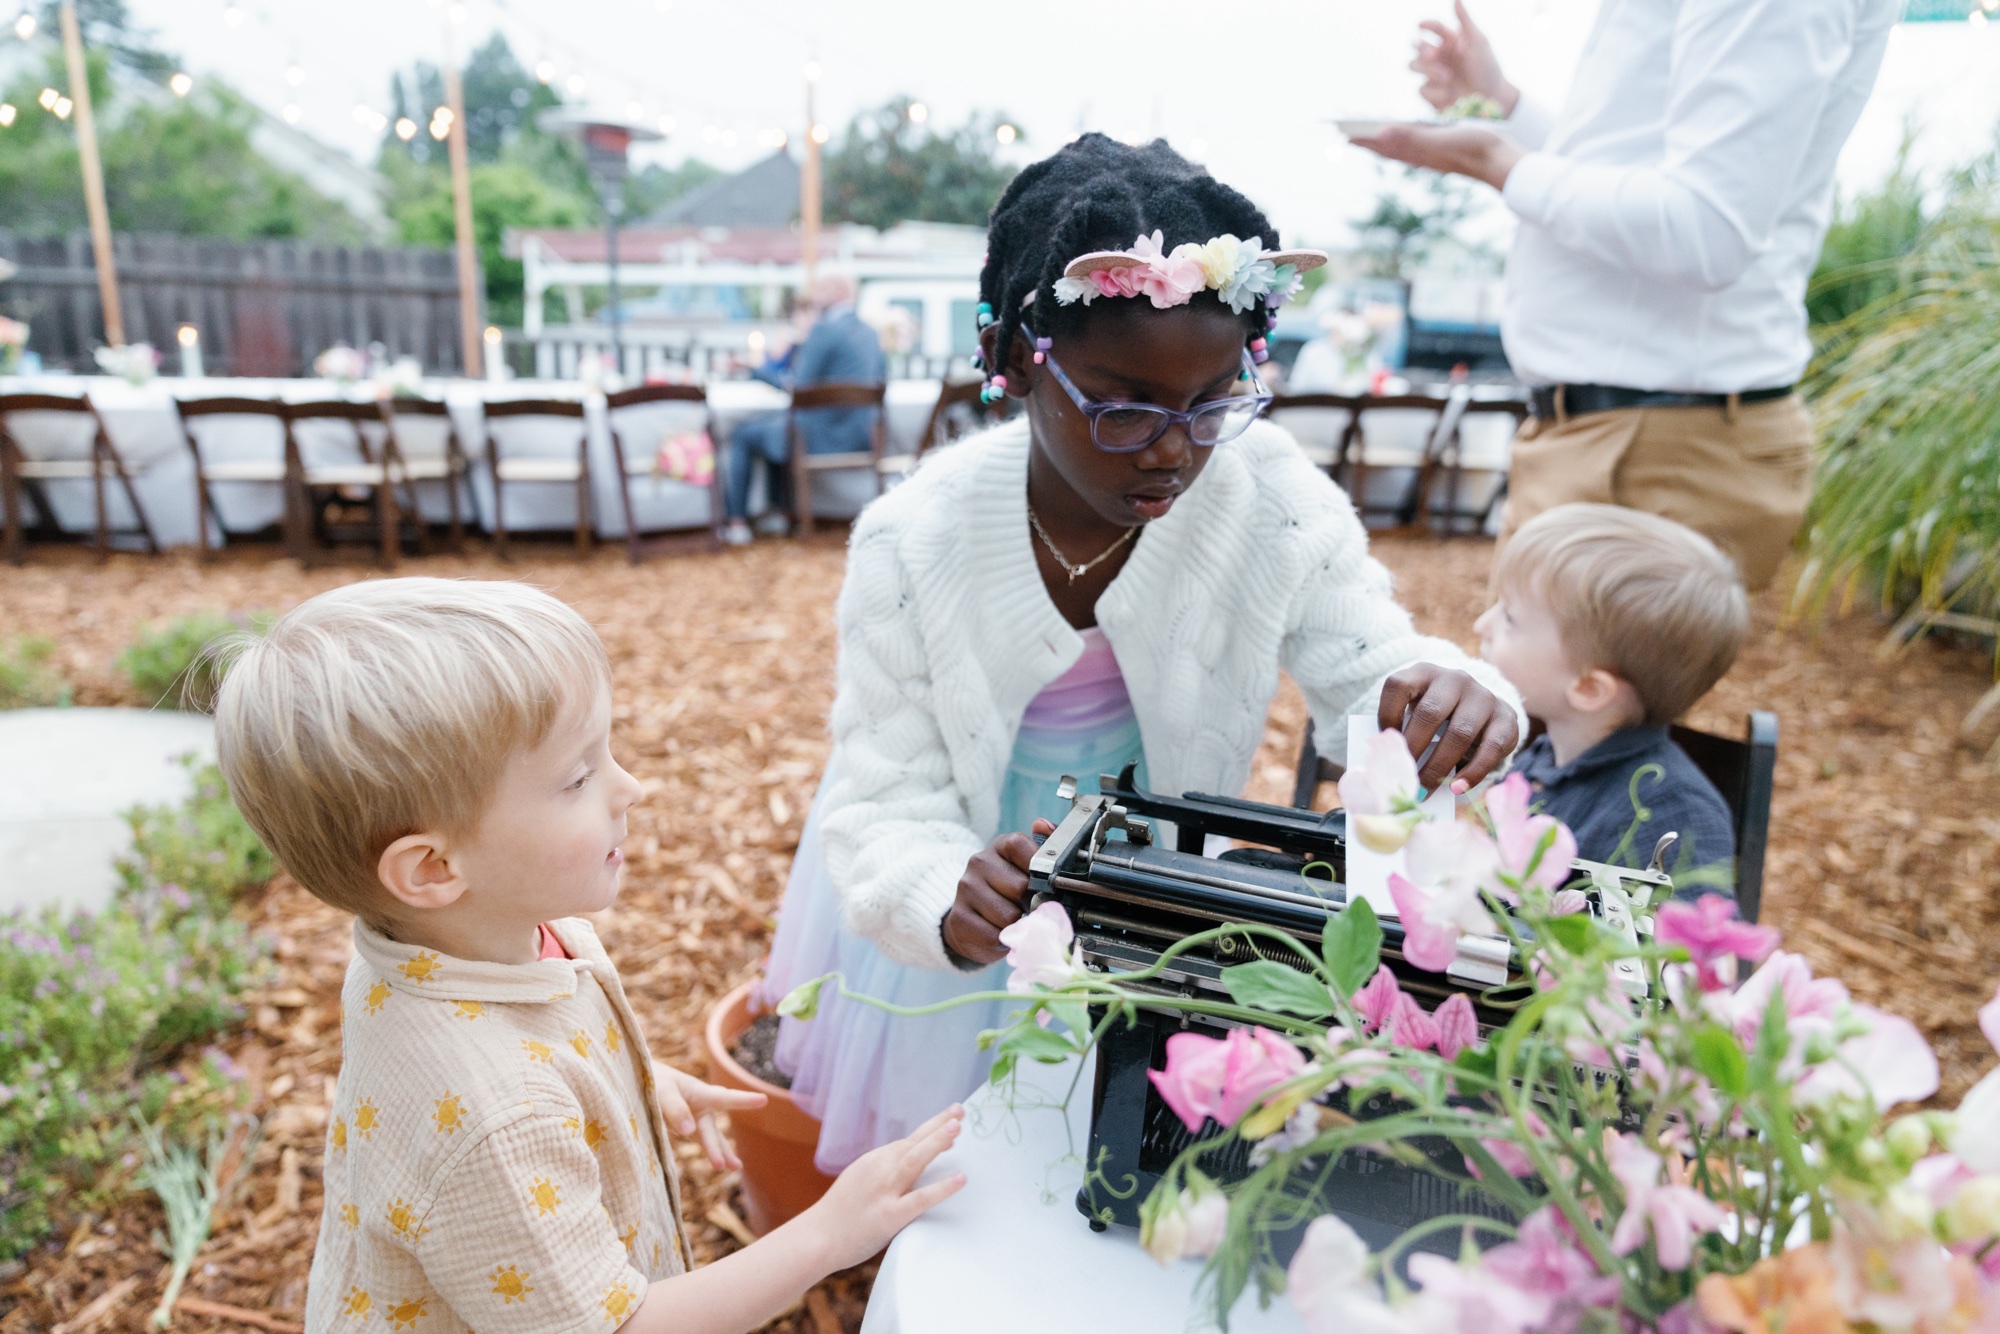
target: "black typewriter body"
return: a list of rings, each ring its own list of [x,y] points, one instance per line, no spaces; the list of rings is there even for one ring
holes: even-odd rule
[[[1345,909],[1345,817],[1194,793],[1173,799],[1137,789],[1130,768],[1117,778],[1106,775],[1096,793],[1079,793],[1067,779],[1062,791],[1071,811],[1040,848],[1030,870],[1032,900],[1058,902],[1070,916],[1086,964],[1094,970],[1123,972],[1152,965],[1166,948],[1224,923],[1258,923],[1295,937],[1303,958],[1317,958],[1328,915]],[[1167,1037],[1182,1030],[1223,1037],[1230,1023],[1141,1006],[1135,1024],[1112,1024],[1098,1041],[1087,1164],[1093,1168],[1076,1202],[1093,1227],[1138,1224],[1139,1207],[1177,1156],[1193,1142],[1221,1132],[1212,1122],[1192,1134],[1159,1096],[1147,1073],[1165,1068]],[[1417,1223],[1450,1212],[1507,1218],[1478,1190],[1369,1150],[1345,1152],[1330,1168],[1324,1200],[1376,1249]],[[1405,991],[1430,1011],[1455,991],[1471,999],[1482,1029],[1503,1025],[1509,1016],[1482,1003],[1481,992],[1518,978],[1505,941],[1465,938],[1453,966],[1443,975],[1416,969],[1402,959],[1400,923],[1383,919],[1383,959]],[[1227,998],[1221,970],[1255,957],[1280,958],[1283,951],[1260,942],[1257,957],[1228,937],[1177,957],[1149,987],[1167,996]],[[1608,928],[1650,934],[1650,923],[1634,909],[1665,876],[1578,863],[1593,880],[1593,909]],[[1233,1140],[1199,1160],[1203,1172],[1227,1182],[1249,1175],[1249,1145]],[[1459,1153],[1443,1140],[1414,1144],[1451,1176],[1463,1175]],[[1339,1108],[1363,1120],[1389,1111],[1385,1099]],[[1203,856],[1211,835],[1257,845]],[[1456,1233],[1435,1235],[1419,1247],[1456,1255]],[[1160,845],[1170,826],[1174,847]]]

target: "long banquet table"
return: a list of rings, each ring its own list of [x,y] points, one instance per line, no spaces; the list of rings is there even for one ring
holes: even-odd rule
[[[872,1291],[861,1334],[1018,1334],[1022,1331],[1175,1331],[1209,1326],[1194,1316],[1193,1289],[1201,1265],[1192,1259],[1164,1268],[1140,1250],[1135,1230],[1118,1227],[1094,1234],[1074,1206],[1089,1129],[1092,1056],[1085,1058],[1067,1114],[1054,1108],[1079,1072],[1077,1061],[1051,1067],[1023,1061],[1013,1112],[998,1090],[988,1085],[967,1101],[967,1122],[959,1142],[931,1167],[926,1181],[963,1169],[969,1179],[963,1190],[907,1227],[889,1247]],[[1303,1327],[1294,1309],[1282,1300],[1264,1311],[1247,1295],[1230,1315],[1231,1334],[1297,1334]]]
[[[175,398],[244,397],[294,401],[371,398],[371,387],[308,379],[159,378],[139,387],[111,377],[42,374],[0,378],[0,393],[41,393],[91,397],[117,450],[139,476],[134,486],[162,545],[187,545],[196,542],[196,507],[192,462],[172,404]],[[461,496],[461,512],[489,530],[494,520],[493,489],[483,459],[486,434],[483,406],[491,400],[531,398],[582,399],[586,408],[595,531],[603,538],[623,538],[625,527],[602,396],[575,382],[434,380],[422,385],[422,395],[445,400],[464,449],[472,460],[470,496]],[[630,478],[634,518],[641,531],[704,525],[710,512],[707,490],[641,471]],[[755,380],[722,380],[707,385],[711,429],[720,455],[733,428],[749,416],[786,407],[785,392]],[[891,454],[913,453],[937,398],[938,381],[913,380],[888,383],[885,450]],[[509,486],[506,515],[510,531],[563,530],[574,526],[574,500],[563,486]],[[217,504],[233,531],[250,531],[279,521],[283,498],[275,483],[226,483],[218,487]],[[820,474],[813,479],[815,512],[829,518],[849,518],[875,493],[864,474]],[[67,532],[89,533],[94,523],[91,485],[83,480],[44,483],[57,523]],[[419,487],[418,504],[426,521],[442,523],[449,513],[449,497],[440,484]],[[132,512],[115,484],[108,489],[110,522],[115,529],[129,527]],[[32,418],[23,418],[21,446],[30,457],[36,452]],[[629,450],[648,454],[659,443],[657,430]],[[692,429],[691,420],[670,429]]]

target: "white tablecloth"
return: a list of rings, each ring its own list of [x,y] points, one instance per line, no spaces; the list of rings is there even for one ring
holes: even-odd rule
[[[1116,1226],[1094,1234],[1074,1205],[1089,1130],[1091,1074],[1087,1059],[1067,1116],[1048,1107],[1011,1113],[989,1085],[968,1101],[967,1127],[959,1144],[940,1158],[925,1179],[965,1170],[969,1182],[959,1193],[913,1223],[891,1244],[876,1280],[861,1334],[1066,1334],[1070,1331],[1144,1330],[1165,1333],[1210,1325],[1193,1319],[1192,1288],[1201,1266],[1193,1259],[1165,1269],[1139,1249],[1136,1230]],[[1231,1334],[1295,1334],[1303,1328],[1294,1310],[1282,1300],[1263,1312],[1248,1295],[1231,1315]],[[1057,1102],[1078,1071],[1075,1062],[1053,1067],[1023,1062],[1023,1102]]]
[[[176,398],[235,396],[293,401],[369,397],[366,386],[344,388],[330,381],[162,378],[140,387],[109,377],[40,375],[0,378],[0,394],[28,392],[91,396],[116,447],[136,474],[135,488],[162,545],[188,545],[196,541],[196,508],[192,463],[171,402]],[[592,500],[595,531],[604,538],[622,538],[625,526],[601,395],[586,395],[577,382],[451,380],[426,383],[423,393],[446,400],[464,450],[474,461],[470,497],[461,497],[461,514],[490,530],[495,512],[490,476],[482,464],[486,435],[482,404],[493,399],[584,397],[593,477]],[[634,516],[641,530],[702,526],[708,520],[707,490],[642,472],[630,478]],[[732,429],[749,416],[785,407],[785,393],[759,381],[731,380],[708,385],[715,443],[721,456]],[[913,453],[937,397],[937,381],[890,381],[887,392],[887,453]],[[567,530],[575,523],[573,491],[560,485],[509,486],[507,519],[510,531]],[[268,483],[220,483],[216,502],[232,530],[248,531],[278,522],[283,508],[279,486]],[[693,430],[699,423],[682,407],[659,405],[621,413],[628,451],[649,453],[665,430]],[[815,512],[829,518],[850,518],[875,493],[863,473],[843,472],[814,477]],[[94,526],[93,496],[87,480],[43,483],[63,529],[87,534]],[[440,482],[418,488],[418,505],[427,521],[442,523],[450,501]],[[115,529],[131,526],[131,511],[119,486],[108,487],[110,522]],[[37,454],[35,431],[52,427],[53,417],[22,418],[21,445],[30,456]],[[404,418],[398,431],[422,431],[422,419]],[[573,450],[574,434],[563,447],[552,433],[549,448]],[[521,447],[503,437],[509,455]]]

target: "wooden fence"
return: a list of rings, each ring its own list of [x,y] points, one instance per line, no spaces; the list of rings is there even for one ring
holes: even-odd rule
[[[359,348],[380,342],[391,357],[416,356],[430,374],[450,374],[461,370],[457,275],[452,251],[441,249],[341,247],[290,241],[242,241],[149,234],[117,234],[113,242],[127,341],[150,343],[161,352],[167,374],[179,370],[178,327],[190,323],[198,329],[207,374],[292,377],[306,373],[319,352],[341,342]],[[92,351],[106,339],[90,237],[85,233],[49,238],[19,237],[0,229],[0,256],[19,266],[12,280],[0,281],[0,312],[31,324],[30,345],[49,369],[96,370]]]

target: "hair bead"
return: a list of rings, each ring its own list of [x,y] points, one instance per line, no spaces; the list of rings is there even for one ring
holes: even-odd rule
[[[1253,353],[1263,351],[1267,348],[1267,341],[1265,337],[1260,336],[1250,340],[1249,346]]]
[[[1052,339],[1048,337],[1037,337],[1034,342],[1035,350],[1033,356],[1034,364],[1043,364],[1052,346]]]

